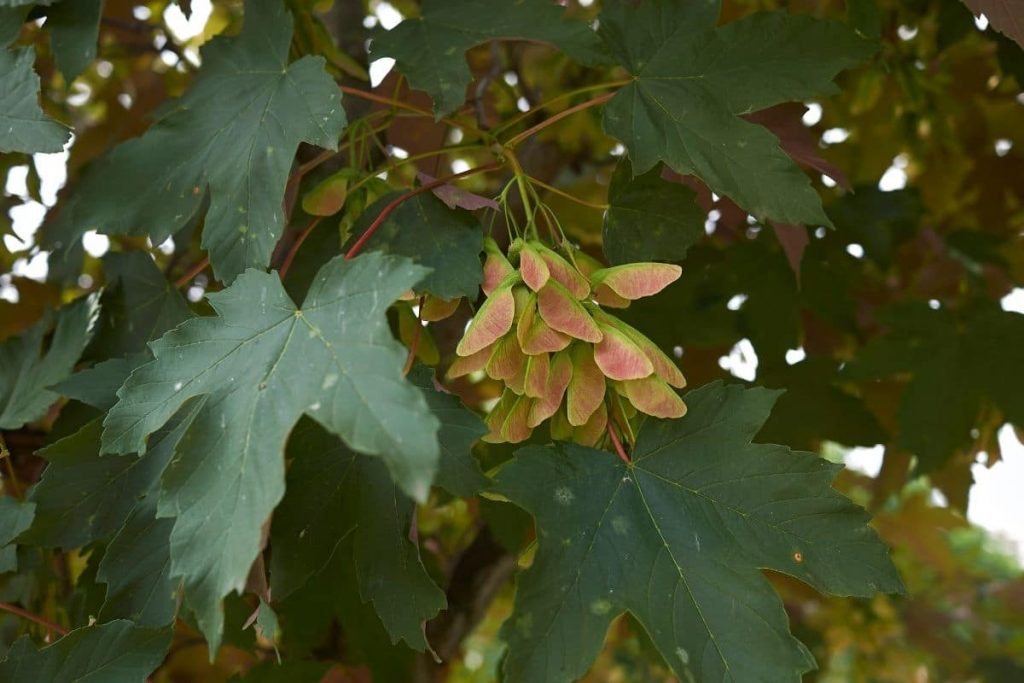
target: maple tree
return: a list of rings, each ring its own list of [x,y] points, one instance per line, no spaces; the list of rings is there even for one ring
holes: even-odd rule
[[[169,18],[200,11],[184,0],[0,0],[0,177],[5,178],[0,269],[0,679],[7,681],[468,681],[675,680],[795,681],[1018,680],[1024,671],[1022,571],[964,519],[976,464],[999,461],[999,431],[1024,427],[1024,317],[999,303],[1024,282],[1021,19],[1011,2],[932,1],[434,0],[218,0],[195,35],[178,36]],[[839,465],[848,447],[882,445],[882,468],[874,478]],[[68,179],[54,201],[43,196],[43,159],[65,150]],[[48,210],[34,236],[19,227],[19,210],[39,204]],[[756,373],[729,372],[742,351],[756,354]],[[391,73],[369,77],[388,58]]]

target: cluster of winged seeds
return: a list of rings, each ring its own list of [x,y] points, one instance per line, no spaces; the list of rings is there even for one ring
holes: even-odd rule
[[[604,435],[610,415],[621,427],[638,412],[670,419],[684,415],[686,407],[672,387],[682,388],[686,381],[675,363],[648,338],[604,309],[628,307],[630,301],[657,293],[680,276],[680,266],[658,263],[636,263],[606,268],[580,251],[570,252],[569,260],[539,241],[517,238],[510,246],[507,258],[493,239],[487,239],[483,289],[487,296],[456,350],[458,357],[448,372],[450,379],[481,370],[505,385],[504,393],[486,420],[491,431],[484,440],[515,443],[527,439],[538,425],[550,418],[552,437],[594,446]]]

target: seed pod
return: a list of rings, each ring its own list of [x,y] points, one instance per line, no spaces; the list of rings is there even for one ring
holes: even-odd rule
[[[656,294],[680,277],[681,269],[678,265],[658,263],[633,263],[602,269],[591,274],[590,278],[595,287],[605,286],[619,296],[630,301]]]
[[[538,307],[541,317],[551,328],[578,339],[595,343],[601,341],[602,337],[601,331],[581,303],[576,299],[558,281],[550,280],[538,293]]]

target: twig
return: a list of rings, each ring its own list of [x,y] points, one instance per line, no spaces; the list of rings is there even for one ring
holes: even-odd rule
[[[46,628],[48,631],[55,632],[63,636],[67,635],[70,631],[66,628],[43,617],[6,602],[0,602],[0,610],[6,611],[36,623]]]
[[[191,268],[191,269],[175,281],[175,287],[180,288],[188,284],[209,265],[209,257],[205,257]]]
[[[630,465],[631,461],[628,455],[624,450],[623,445],[613,424],[611,417],[610,416],[607,425],[607,431],[618,456],[625,464]]]
[[[345,260],[350,260],[356,256],[393,211],[404,202],[414,197],[446,184],[454,180],[499,168],[500,164],[496,162],[492,162],[458,173],[445,176],[426,183],[394,199],[385,206],[377,217],[363,233],[345,255]]]
[[[554,194],[581,205],[598,210],[608,210],[609,204],[598,204],[584,200],[537,179],[527,175],[527,179],[531,184],[536,185]]]
[[[318,216],[313,218],[298,236],[293,243],[279,270],[279,277],[283,280],[294,260],[299,249],[308,236],[324,217]]]
[[[413,112],[433,118],[433,112],[406,102],[385,97],[361,89],[343,85],[339,85],[339,89],[346,94],[370,101]],[[441,120],[450,125],[470,132],[485,138],[489,137],[486,132],[470,124],[460,123],[448,117],[442,117]]]
[[[512,137],[505,145],[507,147],[514,147],[524,140],[532,136],[541,130],[552,125],[560,120],[585,109],[602,104],[612,98],[616,93],[612,92],[601,95],[571,107],[550,117],[530,128]]]

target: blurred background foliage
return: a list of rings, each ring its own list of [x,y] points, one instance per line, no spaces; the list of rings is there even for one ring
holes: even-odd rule
[[[1024,425],[1024,316],[1024,214],[1024,51],[971,14],[958,0],[726,0],[722,22],[770,9],[850,20],[883,45],[876,57],[839,77],[840,92],[830,97],[761,114],[791,155],[807,167],[837,229],[761,224],[691,179],[671,178],[691,186],[706,217],[705,236],[685,255],[683,278],[660,296],[635,304],[624,316],[677,357],[692,387],[720,377],[788,390],[758,440],[789,444],[841,462],[857,446],[882,455],[877,472],[846,471],[836,485],[876,514],[874,525],[890,546],[910,592],[907,597],[827,598],[781,575],[772,577],[784,597],[795,634],[811,648],[821,667],[806,680],[828,682],[1024,681],[1024,578],[1011,546],[966,521],[975,468],[995,465],[1013,436],[1009,424]],[[103,284],[102,252],[146,248],[171,280],[180,279],[194,310],[202,313],[207,276],[185,277],[201,256],[194,224],[160,246],[132,237],[85,236],[85,269],[75,282],[64,280],[37,244],[57,210],[61,184],[72,189],[83,168],[113,144],[143,132],[157,106],[186,89],[200,61],[198,47],[216,33],[236,31],[242,16],[240,1],[193,2],[187,23],[176,3],[105,0],[102,11],[98,59],[70,84],[56,70],[45,35],[29,22],[18,40],[36,46],[46,112],[77,132],[65,155],[0,155],[0,234],[0,340],[24,331],[49,308]],[[479,553],[487,600],[463,606],[471,628],[462,642],[433,644],[447,661],[448,681],[495,681],[504,646],[495,634],[511,608],[511,569],[532,556],[532,526],[518,509],[490,500],[456,500],[437,495],[417,516],[424,560],[443,586],[456,583],[468,553]],[[389,643],[381,626],[344,578],[352,567],[338,565],[278,605],[281,650],[343,664],[294,671],[294,680],[403,681],[435,665]],[[602,70],[579,67],[545,46],[516,43],[480,46],[468,54],[479,104],[458,114],[492,127],[563,91],[608,80]],[[325,54],[333,77],[366,87],[367,41],[384,25],[419,11],[413,0],[368,3],[288,0],[298,16],[292,54]],[[604,135],[592,110],[544,131],[522,149],[528,173],[589,202],[603,203],[621,148]],[[28,600],[81,625],[95,606],[98,550],[89,555],[24,550],[19,574],[0,576],[0,601]],[[254,606],[236,596],[228,601],[227,645],[212,665],[191,626],[181,621],[159,681],[255,680],[274,659],[272,644],[241,627]],[[349,200],[333,230],[318,231],[291,271],[299,277],[339,250],[362,207],[420,172],[436,175],[489,161],[487,152],[457,151],[415,163],[400,163]],[[300,194],[332,171],[420,153],[460,139],[457,128],[410,116],[307,177]],[[613,628],[588,681],[671,681],[643,631],[624,617]],[[5,434],[15,472],[22,484],[37,480],[42,464],[32,452],[83,422],[71,405],[31,428]],[[550,193],[546,198],[573,239],[600,256],[602,212]],[[447,363],[469,312],[431,328],[434,362]],[[485,380],[453,385],[468,406],[490,407],[499,388]],[[392,73],[374,87],[383,94],[429,106]],[[0,650],[28,626],[7,613],[0,614]],[[478,454],[486,467],[508,459],[511,447],[480,445]],[[360,121],[381,107],[347,99],[350,121]],[[568,2],[573,13],[596,17],[599,2]],[[475,192],[494,195],[495,181],[477,177]]]

